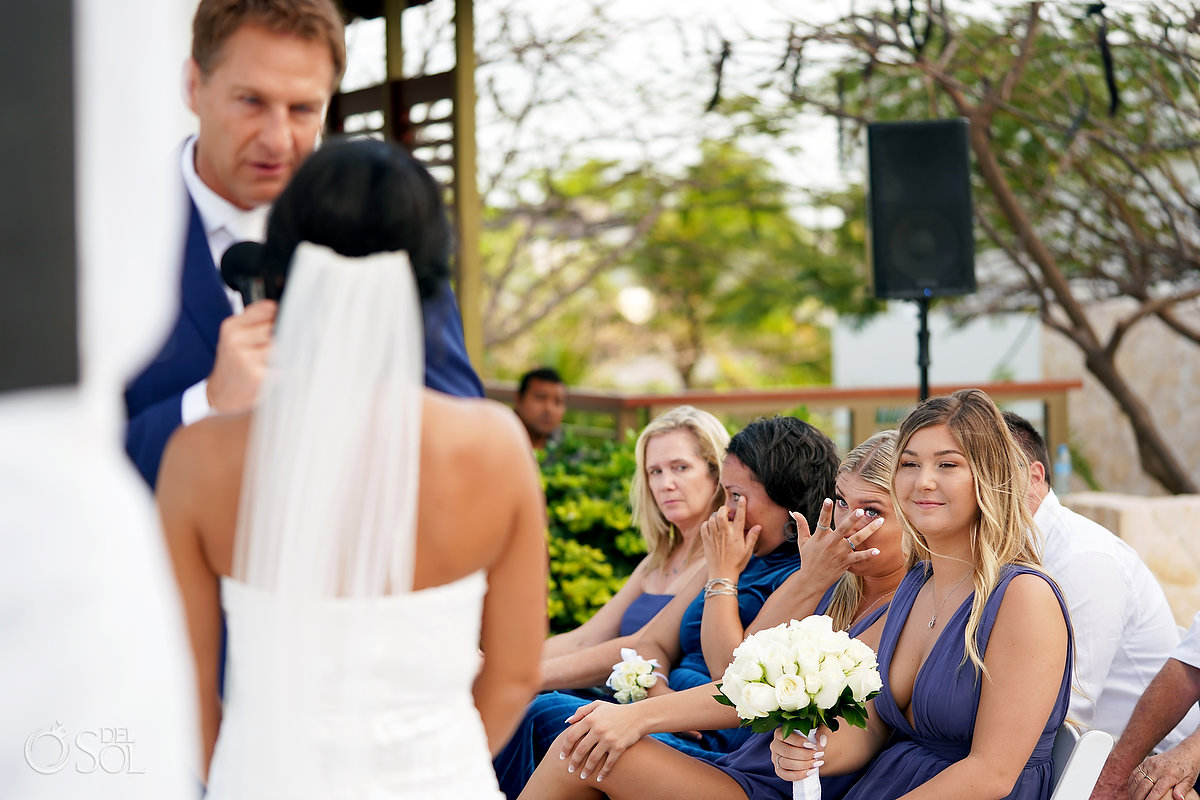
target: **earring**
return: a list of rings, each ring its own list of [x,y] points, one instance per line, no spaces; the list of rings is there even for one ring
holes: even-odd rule
[[[784,526],[784,536],[786,541],[793,542],[798,539],[798,528],[794,519],[790,519]]]

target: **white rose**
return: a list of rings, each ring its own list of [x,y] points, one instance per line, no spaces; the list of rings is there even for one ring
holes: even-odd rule
[[[795,675],[784,675],[775,685],[776,702],[780,709],[786,711],[797,711],[808,706],[811,701],[806,690],[804,681]]]
[[[872,667],[856,670],[847,676],[847,684],[851,690],[855,701],[864,702],[867,696],[872,693],[881,690],[882,686],[881,677],[876,668]]]
[[[852,640],[846,652],[855,659],[860,666],[868,666],[874,669],[877,665],[877,656],[874,650],[868,645],[856,639]]]
[[[830,709],[836,704],[846,685],[846,677],[834,660],[829,666],[823,667],[819,673],[820,685],[819,689],[812,699],[820,709]]]
[[[734,703],[735,707],[742,703],[742,699],[747,682],[729,674],[728,670],[721,682],[720,690],[730,701]]]
[[[767,716],[778,709],[774,687],[763,683],[750,683],[745,688],[742,694],[742,702],[737,708],[738,716],[743,719],[753,719]]]
[[[742,654],[733,661],[727,668],[725,672],[725,679],[732,677],[748,683],[763,680],[766,675],[762,665],[758,659]]]
[[[833,629],[832,626],[832,619],[824,615],[813,615],[799,621],[794,621],[790,624],[793,631],[802,635],[815,637],[825,633],[831,633]]]
[[[851,640],[849,636],[843,631],[823,631],[814,636],[813,645],[825,654],[840,654],[847,651]]]
[[[807,676],[816,673],[820,668],[820,652],[813,647],[805,646],[801,646],[796,648],[793,653],[793,657],[798,667],[798,674]]]
[[[797,669],[795,661],[791,656],[790,650],[782,643],[771,643],[761,654],[761,662],[766,680],[773,685],[786,673],[796,674]]]

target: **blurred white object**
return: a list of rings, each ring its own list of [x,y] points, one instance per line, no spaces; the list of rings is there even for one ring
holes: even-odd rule
[[[185,208],[177,168],[181,110],[178,79],[193,3],[188,0],[76,0],[74,11],[79,340],[82,378],[77,386],[0,394],[0,493],[5,549],[0,565],[0,609],[5,647],[0,652],[0,750],[0,784],[8,797],[119,799],[198,797],[194,683],[182,615],[150,495],[124,455],[122,393],[125,381],[160,345],[175,308]]]

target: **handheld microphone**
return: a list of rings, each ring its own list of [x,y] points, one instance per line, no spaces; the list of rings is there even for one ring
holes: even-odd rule
[[[266,287],[266,277],[261,258],[262,245],[255,242],[246,241],[236,243],[229,247],[222,257],[220,269],[222,280],[241,295],[245,306],[267,297]]]

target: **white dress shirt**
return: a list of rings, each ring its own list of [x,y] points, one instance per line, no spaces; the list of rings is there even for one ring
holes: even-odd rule
[[[219,271],[222,256],[229,247],[240,241],[263,241],[265,234],[269,206],[265,205],[245,211],[231,203],[211,189],[198,175],[195,168],[195,152],[196,136],[191,136],[185,143],[182,154],[182,173],[186,188],[197,208],[215,265]],[[207,379],[190,386],[183,394],[181,404],[182,423],[186,426],[213,413],[207,398]],[[225,290],[235,314],[244,309],[242,298],[238,292],[226,286]]]
[[[1200,612],[1196,613],[1192,623],[1171,655],[1175,659],[1190,666],[1200,669]]]
[[[1140,696],[1179,643],[1179,631],[1163,591],[1154,576],[1131,547],[1099,524],[1064,507],[1051,489],[1033,518],[1043,537],[1043,562],[1048,573],[1056,580],[1069,607],[1075,642],[1075,677],[1068,716],[1083,725],[1120,736]],[[1172,746],[1200,725],[1200,714],[1194,706],[1181,723],[1164,739],[1163,748]]]

